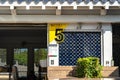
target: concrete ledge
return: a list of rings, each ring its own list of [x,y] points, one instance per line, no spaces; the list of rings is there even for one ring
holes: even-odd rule
[[[67,78],[69,76],[75,76],[76,67],[70,66],[55,66],[51,67],[48,67],[48,78]],[[118,67],[103,67],[102,73],[103,77],[118,77],[119,75],[119,71]]]
[[[115,67],[103,67],[102,73],[103,77],[119,77],[119,69],[116,65]]]
[[[69,78],[65,78],[55,79],[48,79],[51,80],[120,80],[120,77],[114,78],[91,78],[93,79],[89,78],[81,78],[71,77],[67,77]]]
[[[0,76],[0,80],[9,80],[9,73],[8,75],[4,74],[1,74]],[[13,80],[13,76],[11,74],[11,80]]]
[[[72,73],[73,71],[76,67],[70,66],[57,66],[55,67],[48,67],[48,79],[49,77],[52,78],[66,78],[68,76],[72,76],[74,74]]]

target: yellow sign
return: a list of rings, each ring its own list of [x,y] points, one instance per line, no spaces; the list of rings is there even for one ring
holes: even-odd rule
[[[49,24],[49,42],[55,41],[54,40],[58,42],[58,43],[64,40],[64,34],[62,33],[67,26],[67,24]]]

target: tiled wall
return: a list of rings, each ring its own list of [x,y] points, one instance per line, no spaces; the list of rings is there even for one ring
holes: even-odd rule
[[[59,65],[66,66],[72,66],[76,65],[76,62],[78,58],[82,57],[86,57],[91,56],[101,58],[101,32],[65,32],[64,35],[65,35],[65,39],[64,42],[59,44]]]

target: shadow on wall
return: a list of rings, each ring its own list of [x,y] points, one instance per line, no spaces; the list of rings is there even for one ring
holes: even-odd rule
[[[103,77],[119,77],[119,67],[115,66],[113,67],[103,67],[103,69],[102,73]]]

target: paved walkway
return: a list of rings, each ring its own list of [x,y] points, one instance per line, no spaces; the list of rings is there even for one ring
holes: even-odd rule
[[[71,78],[67,78],[55,79],[48,79],[51,80],[120,80],[120,77],[114,78],[77,78],[73,77]]]

